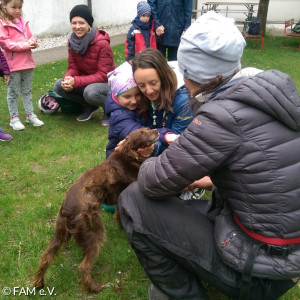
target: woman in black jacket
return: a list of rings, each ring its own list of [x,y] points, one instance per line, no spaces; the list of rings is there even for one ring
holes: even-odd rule
[[[178,53],[178,64],[192,97],[199,107],[193,121],[178,139],[174,141],[161,156],[147,159],[140,169],[138,181],[130,186],[120,196],[119,207],[123,226],[130,242],[152,283],[149,290],[150,299],[208,299],[202,283],[206,282],[230,297],[243,299],[276,299],[296,284],[300,275],[300,151],[300,97],[291,78],[278,70],[264,71],[252,68],[241,69],[240,62],[245,42],[233,21],[213,12],[208,12],[195,21],[182,38]],[[214,184],[211,201],[181,200],[176,196],[186,187],[203,176],[209,176]],[[157,298],[154,294],[160,294],[161,298]]]

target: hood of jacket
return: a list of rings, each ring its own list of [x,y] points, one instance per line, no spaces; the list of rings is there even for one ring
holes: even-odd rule
[[[105,104],[105,112],[108,117],[110,116],[110,115],[113,111],[121,109],[122,107],[113,100],[111,91],[110,91],[107,96]]]
[[[277,70],[268,70],[260,73],[252,77],[246,77],[240,80],[232,87],[216,95],[212,100],[218,100],[227,99],[227,95],[230,94],[230,100],[237,101],[252,106],[270,115],[294,131],[300,131],[300,97],[292,78],[288,75]]]
[[[94,43],[99,40],[104,40],[108,42],[110,45],[110,35],[109,37],[108,33],[103,30],[98,30],[98,32],[97,32],[95,37],[92,43]]]

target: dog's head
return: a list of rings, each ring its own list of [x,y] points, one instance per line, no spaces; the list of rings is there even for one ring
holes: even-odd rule
[[[141,128],[132,132],[126,137],[124,141],[120,146],[119,150],[127,160],[132,160],[143,163],[142,162],[147,158],[141,156],[137,151],[140,148],[145,148],[150,146],[154,143],[159,139],[159,134],[157,130],[158,129]]]

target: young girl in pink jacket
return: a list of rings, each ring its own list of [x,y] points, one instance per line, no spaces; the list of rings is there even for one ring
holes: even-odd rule
[[[31,124],[34,126],[41,126],[45,124],[42,121],[38,119],[34,112],[32,101],[31,87],[33,76],[33,70],[35,66],[32,55],[31,50],[38,47],[37,39],[32,34],[27,22],[21,17],[22,11],[23,0],[2,0],[0,6],[0,46],[2,49],[8,63],[11,73],[7,91],[7,100],[10,116],[10,126],[15,130],[22,130],[26,127],[20,122],[17,103],[19,94],[21,94],[26,114],[26,122]]]

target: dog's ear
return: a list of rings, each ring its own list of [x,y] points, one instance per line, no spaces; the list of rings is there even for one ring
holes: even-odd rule
[[[130,161],[141,161],[141,157],[136,150],[128,149],[129,150],[125,152],[124,155],[125,158]]]
[[[140,156],[136,149],[132,149],[132,147],[134,147],[132,139],[130,136],[127,136],[124,140],[124,141],[120,146],[120,147],[119,151],[122,152],[123,157],[127,160],[130,161],[143,162],[145,159],[144,160],[142,156]]]

